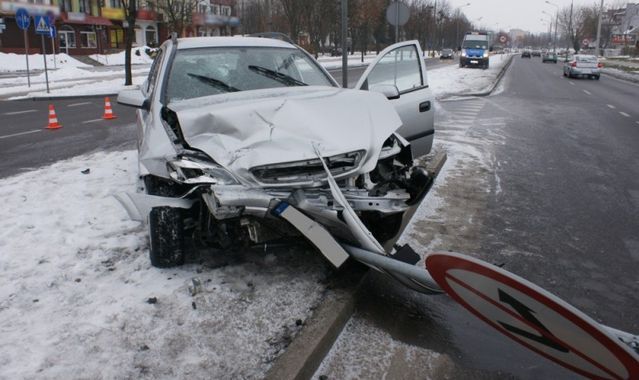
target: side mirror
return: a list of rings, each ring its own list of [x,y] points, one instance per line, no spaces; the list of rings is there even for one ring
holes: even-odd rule
[[[398,89],[395,85],[389,84],[377,84],[370,87],[369,90],[372,91],[383,94],[387,99],[391,100],[400,98],[399,90]]]
[[[149,110],[149,104],[148,99],[145,98],[140,89],[126,89],[120,91],[118,95],[117,102],[124,105]]]

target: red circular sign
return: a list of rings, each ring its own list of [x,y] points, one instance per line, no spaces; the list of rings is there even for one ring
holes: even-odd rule
[[[432,277],[450,296],[475,315],[505,335],[532,350],[581,375],[596,379],[639,379],[639,356],[596,322],[564,301],[530,282],[502,269],[473,258],[458,254],[448,253],[434,253],[427,256],[425,264]]]

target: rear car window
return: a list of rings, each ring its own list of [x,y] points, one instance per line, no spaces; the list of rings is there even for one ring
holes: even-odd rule
[[[576,60],[580,62],[595,62],[597,61],[596,57],[592,56],[576,56]]]

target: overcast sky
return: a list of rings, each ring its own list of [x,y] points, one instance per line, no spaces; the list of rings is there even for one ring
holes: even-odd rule
[[[508,30],[512,28],[517,28],[536,33],[548,31],[548,25],[543,23],[540,19],[550,20],[551,17],[542,13],[543,10],[552,15],[554,24],[554,16],[557,8],[546,3],[545,0],[448,0],[449,4],[455,8],[470,3],[471,5],[462,8],[463,13],[476,25],[478,24],[488,29],[499,29]],[[599,4],[601,0],[574,0],[574,5],[586,5]],[[552,3],[557,4],[561,9],[565,6],[570,6],[572,0],[550,0]],[[604,4],[612,2],[608,0]],[[481,17],[481,21],[476,21]]]

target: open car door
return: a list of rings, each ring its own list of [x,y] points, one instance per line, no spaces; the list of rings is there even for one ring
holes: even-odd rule
[[[356,89],[376,91],[384,94],[391,101],[400,117],[403,125],[399,130],[399,134],[410,142],[414,158],[430,153],[434,135],[434,123],[433,96],[428,86],[422,50],[417,40],[395,43],[383,50],[373,62],[367,68],[355,87]]]

